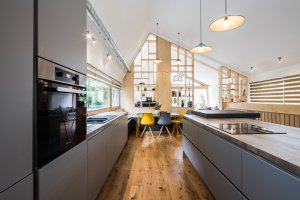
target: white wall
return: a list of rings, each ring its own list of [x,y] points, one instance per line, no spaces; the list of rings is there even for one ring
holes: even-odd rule
[[[87,62],[95,67],[99,68],[100,70],[114,78],[119,81],[122,82],[126,72],[125,68],[120,64],[118,60],[109,50],[105,45],[104,41],[103,36],[98,33],[94,25],[90,20],[88,16],[87,19],[87,30],[89,30],[92,34],[96,41],[96,45],[91,42],[93,41],[89,39],[87,42]],[[109,53],[113,56],[112,60],[107,59],[107,53]]]
[[[276,69],[271,70],[264,72],[262,70],[258,69],[254,69],[254,71],[253,72],[249,74],[249,82],[252,82],[265,80],[277,78],[294,75],[300,74],[300,63],[293,65]]]
[[[195,72],[194,77],[196,79],[209,85],[209,106],[212,107],[218,106],[219,108],[219,76],[218,67],[222,65],[221,64],[208,58],[204,56],[199,55],[195,55],[194,72]]]

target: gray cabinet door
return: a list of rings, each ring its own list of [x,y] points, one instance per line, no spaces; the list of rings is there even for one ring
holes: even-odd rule
[[[1,47],[0,50],[0,81],[1,87],[0,91],[1,95],[0,102],[1,108],[0,127],[1,125],[0,154],[0,193],[4,190],[32,173],[32,127],[33,117],[32,113],[33,107],[33,21],[33,0],[10,0],[8,1],[1,1],[0,6],[1,35],[0,40]]]
[[[258,157],[248,152],[244,151],[242,153],[242,192],[250,199],[256,199],[260,200],[269,199],[275,200],[285,199],[294,200],[292,199],[299,200],[300,198],[300,179],[293,176]]]
[[[38,55],[45,58],[80,72],[86,74],[86,64],[87,46],[85,37],[86,29],[86,0],[38,0]]]
[[[54,160],[50,163],[45,166],[38,171],[39,195],[39,200],[64,200],[68,199],[77,200],[82,200],[87,199],[87,143],[88,142],[84,141],[64,154]]]
[[[241,190],[241,156],[242,150],[238,147],[232,144],[200,127],[199,128],[199,135],[198,148],[221,172]]]
[[[27,177],[14,185],[6,190],[4,192],[0,193],[0,200],[16,200],[20,199],[25,200],[33,200],[33,176],[32,174]]]
[[[196,149],[194,145],[188,140],[184,137],[183,140],[183,149],[188,158],[196,170],[197,172],[205,183],[216,199],[242,200],[243,196],[221,173],[211,164],[209,160],[206,159],[200,151]]]
[[[95,200],[97,196],[102,187],[106,180],[111,170],[110,166],[112,165],[108,162],[110,153],[108,149],[110,144],[109,143],[109,139],[112,133],[113,127],[114,126],[110,126],[105,129],[90,139],[88,141],[88,199],[91,200]]]

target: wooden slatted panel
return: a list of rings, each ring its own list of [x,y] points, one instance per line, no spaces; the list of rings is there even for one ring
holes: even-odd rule
[[[300,116],[298,115],[296,116],[295,117],[295,127],[300,127]]]
[[[258,82],[254,82],[250,83],[250,102],[257,103],[261,103],[284,104],[300,104],[300,75],[294,75],[296,76],[292,76],[275,79],[262,81]]]
[[[288,114],[273,112],[255,111],[256,112],[260,113],[260,118],[255,119],[259,121],[260,121],[273,123],[278,124],[295,127],[299,127],[300,129],[300,115]],[[241,111],[248,111],[250,110],[232,109],[230,110]]]

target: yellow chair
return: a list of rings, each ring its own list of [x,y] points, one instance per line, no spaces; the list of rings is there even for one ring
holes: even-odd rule
[[[179,135],[179,128],[182,134],[183,131],[180,126],[182,123],[183,117],[186,113],[186,111],[181,111],[179,115],[179,117],[178,117],[174,120],[172,120],[173,125],[172,136],[174,132],[176,129],[177,135],[178,137]]]
[[[150,132],[153,138],[153,132],[152,134],[151,126],[155,124],[154,117],[152,113],[143,113],[141,120],[141,125],[145,126],[141,136],[142,137],[147,127],[149,127]]]

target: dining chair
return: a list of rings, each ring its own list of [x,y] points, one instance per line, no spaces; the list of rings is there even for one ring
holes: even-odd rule
[[[147,127],[149,127],[150,132],[153,138],[153,133],[151,129],[151,126],[155,124],[154,117],[152,113],[144,113],[142,114],[141,123],[140,121],[141,125],[145,126],[142,133],[141,137],[142,137]]]
[[[177,135],[178,137],[179,135],[179,128],[182,134],[183,130],[182,129],[180,126],[182,123],[183,117],[186,113],[186,111],[181,111],[178,117],[174,120],[172,120],[173,125],[172,136],[174,132],[176,129]]]
[[[166,112],[161,112],[160,116],[157,123],[157,124],[162,126],[161,127],[159,134],[159,138],[161,134],[164,127],[165,127],[170,137],[172,137],[172,136],[167,126],[171,124],[172,124],[171,116],[170,113]]]

